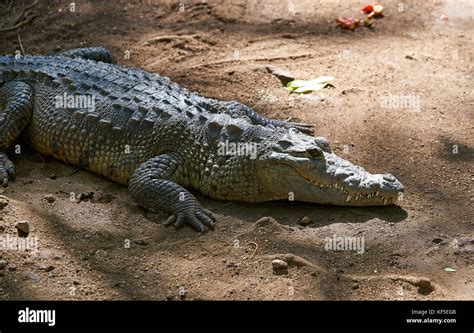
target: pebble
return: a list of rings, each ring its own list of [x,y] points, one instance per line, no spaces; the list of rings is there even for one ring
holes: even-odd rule
[[[9,201],[7,197],[0,195],[0,210],[1,210],[6,207],[9,203]]]
[[[278,259],[276,259],[272,261],[272,265],[274,273],[278,275],[283,274],[287,274],[288,272],[288,265],[285,261]]]
[[[305,226],[311,224],[313,222],[311,218],[306,216],[302,218],[301,218],[299,222],[300,225]]]
[[[7,262],[4,260],[0,260],[0,270],[2,270],[7,266]]]
[[[34,282],[38,282],[42,279],[39,276],[33,273],[29,272],[28,271],[25,275],[29,278]]]
[[[254,225],[257,228],[263,228],[272,225],[278,225],[278,222],[272,217],[266,216],[268,217],[263,217],[256,221]]]
[[[49,177],[50,179],[54,180],[58,177],[54,174],[51,174]]]
[[[40,271],[51,272],[53,270],[54,270],[55,267],[52,265],[44,266],[46,265],[42,265],[39,267]]]
[[[56,200],[55,196],[51,194],[48,194],[44,196],[44,198],[47,202],[52,203],[56,201]]]
[[[18,230],[20,234],[21,233],[28,235],[30,231],[30,227],[28,221],[20,221],[15,224],[15,226]]]

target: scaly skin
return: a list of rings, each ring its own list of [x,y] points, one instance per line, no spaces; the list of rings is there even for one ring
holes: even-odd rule
[[[202,193],[216,199],[255,202],[284,199],[294,194],[294,199],[307,202],[362,206],[373,205],[386,205],[395,202],[404,187],[391,175],[371,174],[332,153],[326,140],[308,135],[311,125],[286,122],[264,118],[240,103],[213,100],[190,92],[164,77],[141,70],[116,65],[109,51],[99,48],[72,50],[55,56],[24,56],[17,59],[11,56],[0,56],[0,150],[5,151],[22,131],[37,152],[83,168],[122,184],[128,184],[131,195],[137,204],[152,210],[163,210],[172,214],[167,222],[178,227],[186,223],[201,231],[207,226],[214,228],[214,219],[211,213],[205,210],[186,188],[198,190]],[[0,178],[6,186],[9,177],[14,177],[14,168],[5,153],[0,153]],[[93,97],[96,105],[57,105],[58,98]],[[239,151],[222,150],[224,142],[227,146],[238,145]]]

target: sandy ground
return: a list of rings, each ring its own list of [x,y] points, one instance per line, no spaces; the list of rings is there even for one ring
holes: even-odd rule
[[[121,64],[140,67],[168,76],[190,89],[212,97],[242,101],[267,116],[282,119],[289,117],[316,125],[315,135],[327,137],[336,153],[374,172],[392,172],[407,188],[400,205],[380,208],[345,208],[290,202],[255,204],[213,201],[196,193],[203,206],[216,214],[218,229],[201,235],[186,227],[179,230],[164,227],[165,213],[151,214],[133,204],[126,188],[52,159],[40,156],[20,142],[21,154],[10,153],[16,165],[18,177],[2,194],[0,201],[0,240],[17,239],[16,221],[27,220],[31,227],[30,236],[37,240],[37,251],[0,250],[0,299],[317,299],[321,300],[414,299],[474,299],[473,266],[474,237],[473,218],[474,103],[473,92],[473,5],[471,1],[404,1],[383,1],[385,17],[377,20],[373,29],[360,27],[353,32],[335,28],[334,17],[363,15],[358,13],[363,1],[270,1],[244,0],[171,2],[161,1],[77,1],[74,13],[66,1],[43,1],[29,10],[38,16],[19,30],[25,52],[47,54],[83,46],[105,46],[113,51]],[[264,67],[269,63],[307,80],[323,75],[335,76],[334,88],[307,95],[290,95]],[[365,252],[325,250],[325,238],[335,236],[364,238]],[[27,2],[0,2],[0,26],[10,26]],[[0,54],[11,54],[20,49],[17,30],[0,34]],[[383,104],[387,96],[412,98],[420,103],[410,108]],[[288,273],[276,275],[271,266],[276,257],[289,263]],[[72,201],[70,193],[94,192],[92,200]],[[305,215],[314,222],[302,227],[298,222]],[[175,37],[157,41],[152,38],[167,35]],[[439,19],[445,13],[449,20]]]

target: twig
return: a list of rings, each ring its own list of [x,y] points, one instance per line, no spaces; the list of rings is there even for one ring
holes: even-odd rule
[[[20,34],[18,34],[18,39],[21,50],[23,55],[25,55],[25,51],[22,44],[20,36]]]
[[[302,53],[304,54],[290,55],[271,57],[256,58],[238,59],[225,59],[212,62],[209,62],[193,65],[186,67],[189,69],[193,69],[202,67],[206,67],[218,65],[223,65],[231,63],[242,62],[252,62],[267,61],[265,62],[271,61],[286,60],[290,59],[293,60],[305,58],[312,57],[319,55],[318,53]]]
[[[253,242],[249,242],[250,244],[255,245],[255,247],[254,251],[250,257],[249,259],[252,259],[256,253],[259,247],[257,243]]]
[[[166,42],[170,42],[177,39],[192,39],[200,37],[200,35],[198,34],[194,34],[192,35],[167,35],[154,37],[147,41],[147,43],[153,43]]]

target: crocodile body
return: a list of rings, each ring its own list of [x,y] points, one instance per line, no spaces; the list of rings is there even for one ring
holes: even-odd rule
[[[35,150],[103,176],[116,182],[129,186],[132,198],[140,205],[153,210],[164,210],[172,214],[166,223],[178,226],[187,223],[199,230],[204,230],[204,225],[214,226],[212,214],[203,209],[188,189],[193,189],[216,199],[256,202],[288,198],[288,193],[294,193],[295,200],[336,204],[373,205],[393,203],[404,187],[391,175],[373,175],[332,154],[325,138],[315,138],[303,132],[309,132],[311,125],[286,122],[264,118],[243,104],[210,99],[189,91],[165,77],[138,69],[116,65],[109,51],[99,48],[71,50],[62,54],[49,56],[0,56],[0,151],[5,152],[22,132]],[[0,153],[0,170],[4,185],[14,176],[14,167],[4,152]],[[344,182],[352,176],[359,177],[357,186],[366,191],[364,200],[352,196],[350,181],[345,189]],[[334,193],[311,195],[310,184],[319,191],[340,191],[341,198],[334,199]],[[370,179],[380,181],[378,201],[370,200],[370,194],[376,194]],[[293,177],[301,177],[305,184],[299,185]]]

